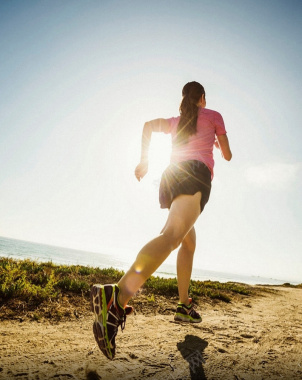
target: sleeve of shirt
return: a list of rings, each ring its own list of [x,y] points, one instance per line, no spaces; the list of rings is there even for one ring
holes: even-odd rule
[[[179,119],[179,117],[173,117],[165,120],[168,122],[169,126],[168,130],[166,130],[163,132],[167,134],[171,133],[172,129],[176,126],[177,126]]]
[[[224,122],[222,117],[220,113],[216,112],[215,113],[214,118],[215,128],[215,132],[217,136],[226,134],[227,132],[225,128]]]

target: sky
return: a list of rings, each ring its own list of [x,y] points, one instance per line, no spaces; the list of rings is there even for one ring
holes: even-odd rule
[[[135,179],[134,170],[139,161],[141,135],[144,122],[160,117],[167,118],[179,115],[182,85],[193,80],[202,83],[206,90],[207,108],[220,112],[224,119],[233,156],[231,162],[223,161],[218,151],[214,152],[215,170],[210,201],[196,223],[197,243],[194,266],[203,269],[297,281],[302,280],[302,211],[301,198],[302,172],[301,133],[302,44],[301,1],[260,0],[136,1],[86,1],[72,0],[20,1],[0,1],[0,236],[114,255],[132,260],[143,245],[160,233],[169,212],[159,208],[158,189],[161,173],[169,163],[171,145],[170,136],[159,133],[153,134],[150,150],[150,171],[140,183]],[[173,252],[166,262],[174,263],[177,252]]]

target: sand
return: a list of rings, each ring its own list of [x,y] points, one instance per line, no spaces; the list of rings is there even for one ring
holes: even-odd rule
[[[137,313],[128,317],[125,330],[117,335],[117,348],[116,357],[112,362],[105,358],[96,346],[92,332],[92,315],[72,321],[53,324],[44,320],[39,322],[27,321],[0,321],[0,379],[104,379],[205,379],[302,379],[302,289],[273,287],[274,292],[251,298],[247,297],[243,302],[221,303],[215,305],[205,304],[200,310],[203,316],[203,322],[199,324],[181,324],[173,322],[173,312],[166,315],[145,315]]]

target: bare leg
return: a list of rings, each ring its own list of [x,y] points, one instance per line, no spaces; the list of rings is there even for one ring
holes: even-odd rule
[[[129,300],[150,276],[163,262],[168,256],[172,250],[176,249],[193,226],[200,213],[200,207],[201,193],[199,192],[194,195],[180,195],[174,200],[171,206],[166,224],[161,235],[152,240],[143,247],[139,253],[134,263],[121,279],[118,284],[120,290],[119,297],[119,301],[122,306],[125,306]]]
[[[184,304],[188,305],[189,303],[188,291],[191,277],[193,263],[193,259],[195,250],[196,242],[196,236],[194,227],[193,227],[188,233],[183,240],[180,248],[178,252],[177,261],[177,277],[178,281],[179,301]]]

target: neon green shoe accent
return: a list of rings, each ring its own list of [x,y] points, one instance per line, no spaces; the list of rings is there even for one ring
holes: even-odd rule
[[[182,303],[178,303],[176,312],[174,318],[175,321],[180,321],[192,323],[200,323],[202,320],[201,316],[194,310],[192,302],[192,300],[188,306]]]
[[[107,307],[106,296],[104,287],[101,288],[102,296],[102,318],[104,330],[104,337],[106,348],[108,352],[110,359],[114,358],[113,357],[113,354],[111,350],[111,348],[110,341],[108,336],[107,321]],[[110,303],[112,303],[115,291],[115,287],[113,284],[112,298],[111,296]]]

